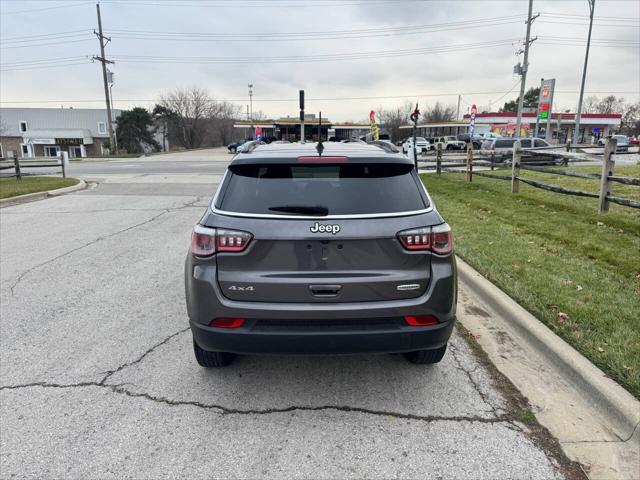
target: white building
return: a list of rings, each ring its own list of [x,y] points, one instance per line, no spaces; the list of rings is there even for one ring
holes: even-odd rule
[[[71,158],[102,155],[107,154],[108,150],[105,146],[109,139],[106,109],[44,108],[0,108],[0,157],[9,155],[8,151],[17,152],[18,157],[27,158],[43,156],[57,156],[60,151],[67,151]],[[120,110],[111,110],[114,120],[120,114]]]

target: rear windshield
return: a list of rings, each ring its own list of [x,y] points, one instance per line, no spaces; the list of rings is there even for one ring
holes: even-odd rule
[[[512,148],[515,141],[515,139],[507,139],[505,140],[496,140],[495,145],[493,145],[497,148]]]
[[[412,172],[414,167],[409,164],[354,164],[328,165],[291,165],[285,164],[263,165],[238,165],[230,167],[231,174],[223,194],[216,207],[222,210],[243,213],[322,216],[327,215],[348,215],[394,213],[421,210],[428,207],[428,201]]]

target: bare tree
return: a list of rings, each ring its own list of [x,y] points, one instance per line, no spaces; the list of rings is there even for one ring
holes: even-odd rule
[[[437,101],[432,107],[425,107],[423,114],[423,120],[430,122],[442,122],[451,121],[455,120],[456,111],[456,107],[452,105],[444,105]]]
[[[212,117],[215,112],[216,103],[206,90],[198,87],[192,87],[188,89],[176,89],[168,93],[161,95],[159,104],[174,113],[172,123],[177,131],[174,132],[176,140],[184,147],[188,149],[197,148],[201,146],[205,137],[208,121]]]
[[[238,138],[237,132],[234,131],[234,123],[241,115],[242,108],[235,104],[225,101],[215,102],[212,119],[212,126],[217,139],[222,145],[226,145]]]
[[[402,105],[388,109],[379,108],[376,110],[376,114],[379,120],[380,127],[388,131],[391,137],[392,142],[396,142],[402,139],[404,135],[400,127],[404,125],[408,124],[410,114],[413,109],[411,102],[405,101]],[[411,132],[407,129],[406,134],[407,135]]]
[[[598,103],[597,108],[597,113],[606,114],[617,113],[621,113],[623,109],[624,105],[624,98],[618,98],[614,95],[610,95],[605,97]]]
[[[586,97],[583,101],[582,113],[592,114],[598,112],[598,106],[600,102],[600,98],[594,95]]]
[[[626,134],[631,136],[640,134],[640,101],[635,103],[630,103],[625,106],[622,119],[621,131]]]

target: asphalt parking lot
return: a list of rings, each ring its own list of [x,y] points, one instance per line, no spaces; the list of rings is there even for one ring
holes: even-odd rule
[[[139,172],[138,162],[128,161],[130,173],[103,165],[81,175],[100,181],[94,189],[0,210],[1,259],[0,374],[0,473],[1,477],[136,478],[190,477],[195,478],[389,478],[563,478],[564,471],[545,443],[523,422],[526,414],[458,331],[442,363],[431,367],[411,365],[400,356],[290,357],[240,357],[230,368],[210,371],[200,368],[194,360],[184,300],[183,265],[192,226],[200,218],[230,155],[195,153],[163,156],[164,173]],[[174,165],[209,161],[211,166],[188,172]],[[482,312],[482,305],[461,304],[459,315]]]

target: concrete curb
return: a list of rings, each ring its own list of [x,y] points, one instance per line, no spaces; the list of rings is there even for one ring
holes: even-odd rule
[[[0,199],[0,208],[22,204],[44,199],[50,197],[54,197],[84,189],[88,186],[85,181],[79,178],[79,183],[71,186],[44,192],[38,192],[12,197],[4,199]]]
[[[459,279],[495,311],[514,326],[531,347],[552,361],[566,377],[567,381],[577,389],[581,395],[597,406],[599,411],[607,420],[623,441],[631,437],[640,422],[640,402],[582,355],[506,294],[457,256]]]

